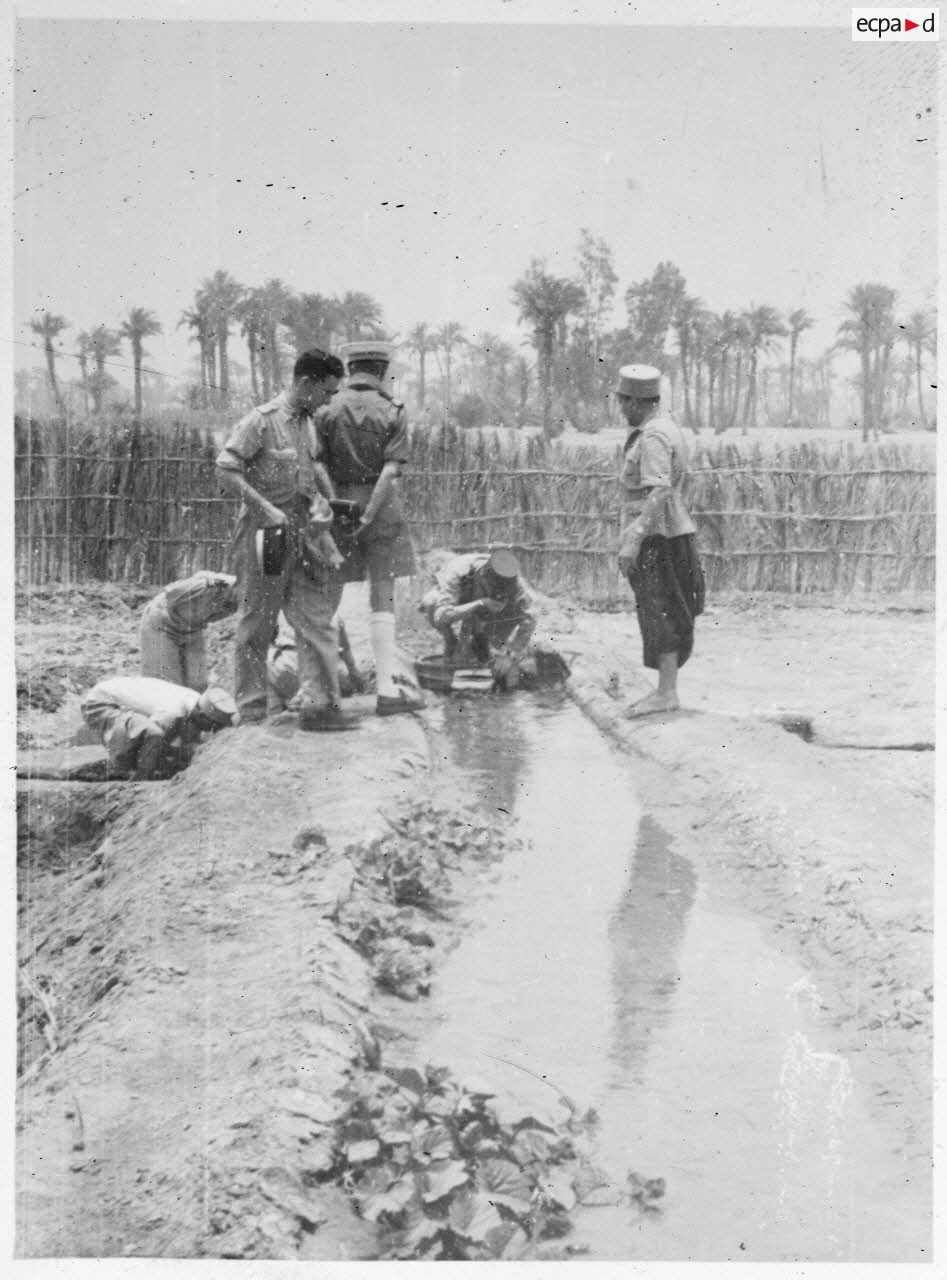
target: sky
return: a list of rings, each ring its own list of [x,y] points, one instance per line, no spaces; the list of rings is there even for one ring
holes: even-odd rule
[[[28,321],[46,308],[71,321],[60,346],[72,352],[78,330],[118,322],[132,305],[152,309],[166,331],[147,343],[148,366],[178,376],[195,351],[177,322],[203,278],[222,267],[250,286],[275,275],[300,292],[367,291],[381,304],[388,329],[403,336],[415,323],[459,322],[470,337],[485,329],[521,342],[511,287],[537,256],[557,275],[573,275],[582,227],[610,245],[619,279],[611,324],[624,324],[623,291],[668,258],[680,267],[690,291],[716,312],[769,302],[783,312],[804,306],[818,321],[801,346],[816,353],[834,338],[846,293],[859,281],[880,281],[897,289],[901,315],[935,302],[937,194],[936,45],[852,43],[847,10],[839,28],[415,22],[274,22],[20,19],[15,32],[14,333],[16,364],[42,364]],[[230,355],[247,360],[235,333]]]

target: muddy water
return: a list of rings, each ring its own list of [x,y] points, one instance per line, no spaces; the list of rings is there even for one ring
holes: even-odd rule
[[[563,1095],[581,1110],[594,1105],[600,1116],[596,1156],[618,1200],[628,1171],[668,1180],[661,1212],[644,1212],[626,1202],[578,1210],[575,1235],[593,1259],[798,1260],[924,1260],[927,1241],[906,1192],[907,1173],[876,1131],[854,1063],[829,1048],[814,1016],[819,992],[760,922],[734,914],[640,808],[634,792],[634,762],[613,750],[573,705],[518,699],[447,700],[433,714],[441,786],[517,823],[528,844],[493,873],[467,905],[470,928],[440,971],[432,998],[434,1025],[420,1044],[426,1056],[538,1110],[561,1111]]]

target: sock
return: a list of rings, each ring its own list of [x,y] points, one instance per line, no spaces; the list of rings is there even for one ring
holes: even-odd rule
[[[379,696],[398,697],[399,690],[393,679],[396,669],[395,616],[393,612],[373,612],[370,616],[370,640],[376,666],[376,691]]]

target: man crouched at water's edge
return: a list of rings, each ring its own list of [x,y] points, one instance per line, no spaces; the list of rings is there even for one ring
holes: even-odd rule
[[[202,693],[158,678],[133,676],[107,679],[98,683],[82,699],[81,710],[86,723],[98,732],[108,752],[110,765],[115,771],[130,774],[135,781],[167,777],[188,764],[203,732],[212,732],[230,725],[236,713],[236,705],[229,692],[213,686]]]
[[[551,644],[533,639],[537,622],[533,599],[521,575],[516,557],[505,547],[490,551],[464,554],[452,558],[435,576],[435,584],[423,597],[419,608],[444,641],[443,662],[454,668],[469,666],[492,668],[495,688],[506,689],[561,684],[569,674],[568,665]]]

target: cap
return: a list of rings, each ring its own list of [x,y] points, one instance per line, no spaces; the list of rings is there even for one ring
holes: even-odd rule
[[[617,394],[634,398],[648,399],[660,396],[660,386],[661,374],[659,368],[641,364],[631,364],[619,368],[617,383],[613,390]]]
[[[212,723],[225,726],[230,724],[237,711],[236,703],[231,695],[225,690],[218,686],[211,686],[202,693],[195,708]]]
[[[390,363],[393,352],[393,344],[380,340],[374,339],[370,340],[354,341],[343,344],[341,351],[342,358],[347,364],[357,360],[376,361]]]
[[[509,580],[515,579],[519,573],[519,565],[513,553],[507,548],[497,548],[491,551],[487,567],[498,578]]]

